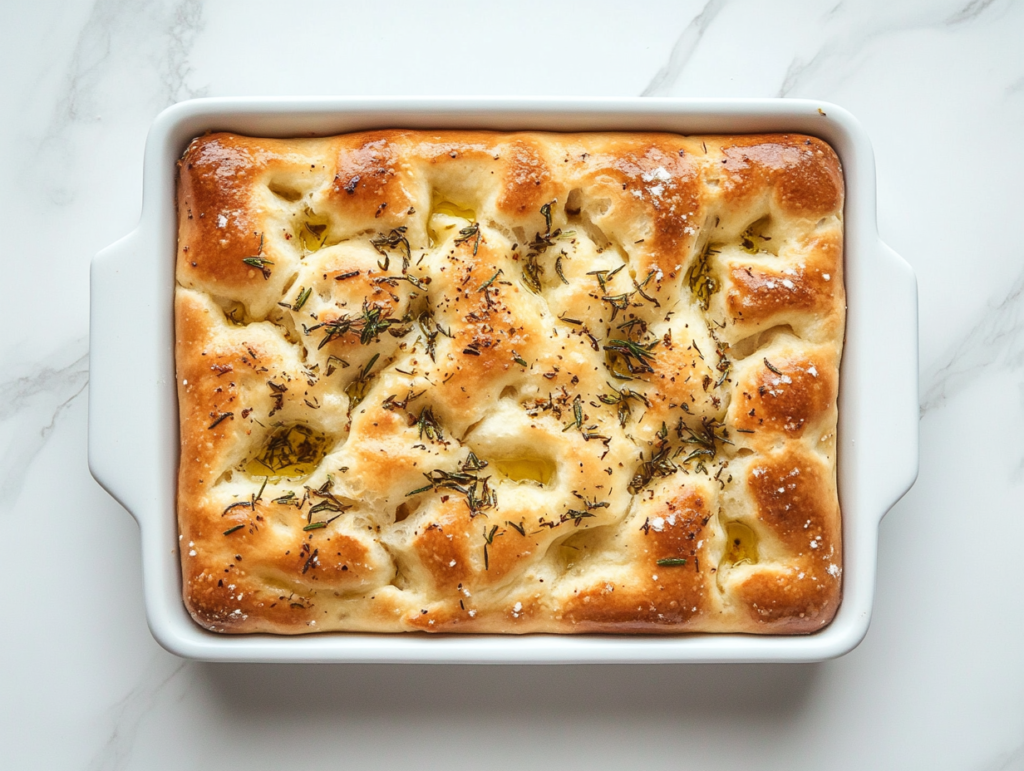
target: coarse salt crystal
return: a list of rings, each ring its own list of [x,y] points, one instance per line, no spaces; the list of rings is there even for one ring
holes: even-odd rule
[[[654,170],[641,175],[642,179],[646,182],[657,180],[661,182],[666,182],[670,180],[671,176],[664,167],[659,166]]]
[[[217,224],[218,228],[225,228],[228,222],[227,218],[223,213],[218,216]]]

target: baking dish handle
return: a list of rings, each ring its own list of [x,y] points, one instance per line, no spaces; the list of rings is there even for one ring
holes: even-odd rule
[[[137,321],[153,314],[150,303],[159,303],[159,276],[149,255],[143,254],[147,240],[141,227],[97,254],[92,261],[90,275],[90,371],[88,449],[90,471],[97,482],[138,520],[147,503],[160,493],[167,483],[152,477],[166,460],[167,450],[159,421],[166,420],[166,391],[174,385],[166,383],[166,357],[171,354],[155,342],[153,326]],[[157,323],[171,325],[169,317]]]
[[[874,300],[872,325],[881,325],[871,339],[887,341],[886,350],[899,352],[899,359],[891,362],[888,378],[875,378],[875,383],[884,383],[884,393],[877,394],[870,407],[886,427],[884,449],[879,448],[880,456],[873,487],[880,497],[879,518],[883,517],[913,485],[918,475],[920,406],[919,385],[918,293],[916,277],[911,266],[884,242],[879,241],[881,270]]]

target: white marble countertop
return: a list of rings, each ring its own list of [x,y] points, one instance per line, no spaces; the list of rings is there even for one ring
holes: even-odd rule
[[[6,6],[1,30],[0,219],[7,247],[0,255],[8,320],[0,342],[0,575],[8,591],[9,613],[0,628],[0,764],[7,768],[263,768],[413,764],[451,768],[630,767],[640,758],[658,767],[1024,770],[1024,271],[1024,3],[1001,0],[742,1],[552,3],[311,3],[42,0]],[[86,459],[88,372],[88,269],[92,254],[131,230],[140,212],[142,152],[149,124],[162,107],[196,95],[528,94],[812,97],[839,103],[860,117],[877,155],[880,235],[913,265],[920,283],[922,442],[920,481],[882,522],[875,615],[865,642],[843,659],[816,665],[507,667],[213,665],[183,662],[159,648],[145,626],[137,526],[89,475]]]

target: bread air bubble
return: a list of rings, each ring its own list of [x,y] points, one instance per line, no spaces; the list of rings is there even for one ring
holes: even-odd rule
[[[515,482],[534,482],[544,486],[549,485],[555,474],[556,467],[553,461],[538,457],[511,457],[502,459],[492,459],[491,463],[493,468],[504,477]]]
[[[726,547],[721,564],[734,566],[745,563],[752,564],[757,564],[759,560],[758,545],[758,538],[756,533],[750,526],[738,521],[731,521],[726,524]]]
[[[287,478],[301,478],[310,475],[319,465],[326,453],[327,443],[327,436],[304,425],[291,425],[278,427],[270,436],[257,455],[246,462],[243,468],[246,473],[253,477],[268,477],[272,479]]]
[[[431,208],[428,219],[428,234],[432,245],[442,242],[457,229],[461,229],[476,222],[477,218],[476,212],[468,206],[453,201],[435,191],[432,197]]]

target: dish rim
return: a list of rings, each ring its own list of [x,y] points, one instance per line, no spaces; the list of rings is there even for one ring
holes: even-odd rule
[[[89,464],[95,479],[137,519],[141,530],[147,619],[156,641],[173,653],[190,659],[263,662],[562,663],[820,661],[849,653],[867,633],[873,601],[879,520],[915,482],[918,458],[917,285],[910,267],[878,238],[875,217],[874,153],[862,127],[848,111],[827,102],[781,99],[519,98],[492,97],[251,97],[197,99],[168,107],[155,119],[146,142],[142,215],[135,230],[94,257],[91,274]],[[843,524],[844,562],[843,600],[833,622],[811,635],[684,634],[669,636],[621,635],[458,635],[330,633],[295,636],[217,634],[204,630],[189,617],[182,600],[175,490],[178,456],[178,425],[173,353],[174,256],[178,239],[175,202],[176,161],[192,138],[213,129],[259,136],[329,135],[373,128],[467,129],[585,131],[671,131],[688,134],[799,133],[817,136],[830,144],[841,158],[846,185],[844,259],[848,304],[847,327],[840,381],[837,473]],[[884,435],[885,447],[866,440]]]

